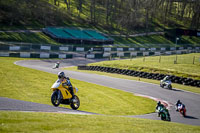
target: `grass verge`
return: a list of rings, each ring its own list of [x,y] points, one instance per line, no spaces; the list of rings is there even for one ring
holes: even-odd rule
[[[108,133],[119,132],[126,132],[149,133],[164,133],[162,132],[171,133],[175,133],[179,132],[184,133],[200,133],[200,126],[194,126],[175,123],[152,120],[132,118],[113,116],[86,115],[74,115],[66,114],[50,113],[46,113],[14,112],[0,112],[0,129],[1,133],[14,132],[52,132],[56,133],[75,132],[87,133],[92,132],[104,132]]]
[[[3,85],[0,89],[1,93],[0,94],[1,97],[5,97],[22,100],[46,104],[50,104],[51,106],[50,97],[52,92],[50,88],[57,78],[57,75],[48,73],[15,65],[14,62],[18,60],[22,60],[22,58],[16,58],[0,57],[0,84]],[[156,102],[150,99],[135,96],[131,93],[125,92],[119,90],[106,87],[77,80],[71,79],[73,85],[79,88],[78,96],[79,96],[81,103],[80,110],[97,113],[101,114],[120,115],[131,115],[144,114],[154,112],[154,107],[155,109]]]
[[[200,80],[200,60],[199,62],[200,57],[200,53],[193,53],[191,54],[176,55],[164,56],[151,56],[139,58],[135,58],[131,60],[129,59],[123,60],[119,60],[105,61],[88,64],[91,65],[96,66],[100,66],[125,69],[140,71],[154,73],[160,73],[165,74],[174,75],[182,77],[191,78],[195,79]],[[174,64],[174,61],[177,60],[177,64]]]

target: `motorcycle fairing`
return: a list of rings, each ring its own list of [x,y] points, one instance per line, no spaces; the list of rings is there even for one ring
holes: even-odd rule
[[[57,90],[58,88],[60,90],[63,97],[63,99],[68,99],[72,98],[72,96],[70,92],[68,90],[68,86],[64,87],[63,86],[61,82],[59,81],[61,80],[58,80],[52,85],[51,89],[52,87],[53,91]]]

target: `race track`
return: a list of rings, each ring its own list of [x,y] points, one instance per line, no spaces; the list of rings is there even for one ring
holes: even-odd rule
[[[125,91],[136,94],[139,94],[159,99],[166,101],[171,105],[170,109],[170,113],[172,122],[176,122],[181,123],[200,126],[200,95],[198,94],[187,92],[180,90],[176,89],[170,90],[164,89],[157,85],[153,84],[136,81],[116,78],[105,76],[94,74],[90,74],[65,70],[63,71],[71,78],[77,79],[79,80],[97,84]],[[14,64],[22,66],[39,70],[56,74],[61,70],[57,69],[52,69],[54,63],[58,60],[22,60],[24,61],[19,61]],[[78,111],[73,111],[69,109],[58,108],[48,105],[44,105],[40,104],[36,105],[36,103],[31,103],[32,106],[28,109],[20,109],[20,111],[35,111],[58,112],[69,112],[76,113],[74,112],[85,114],[91,114],[93,113]],[[15,102],[23,106],[26,108],[27,103],[22,101],[3,98],[0,98],[0,110],[11,110],[18,110],[16,106],[12,103]],[[61,63],[61,67],[74,66],[78,65],[82,65],[93,62],[100,61],[102,60],[94,60],[82,58],[72,58],[74,59],[59,60]],[[187,117],[182,117],[179,113],[175,111],[174,104],[179,98],[186,106],[187,110]],[[127,116],[130,117],[145,118],[149,119],[153,119],[160,120],[156,113],[143,115],[135,116]],[[7,99],[12,101],[8,102],[9,106],[5,105]],[[34,106],[38,106],[35,109]]]

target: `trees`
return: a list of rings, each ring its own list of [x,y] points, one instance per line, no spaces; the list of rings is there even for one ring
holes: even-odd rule
[[[75,20],[81,20],[97,25],[106,25],[107,28],[113,28],[118,29],[122,32],[126,33],[127,35],[136,29],[139,29],[144,31],[149,32],[152,25],[156,24],[165,27],[169,27],[173,28],[180,27],[185,27],[194,29],[198,29],[200,26],[200,5],[199,0],[72,0],[32,0],[0,0],[0,23],[7,23],[8,25],[12,25],[18,23],[25,23],[25,24],[37,21],[36,23],[40,23],[44,25],[57,25],[61,23],[65,23],[66,19],[65,18],[69,16]]]

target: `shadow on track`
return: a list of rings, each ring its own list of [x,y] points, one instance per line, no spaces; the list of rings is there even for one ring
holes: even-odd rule
[[[172,91],[183,92],[183,90],[174,89],[173,87]]]
[[[192,119],[198,119],[198,118],[191,116],[186,116],[183,118]]]

